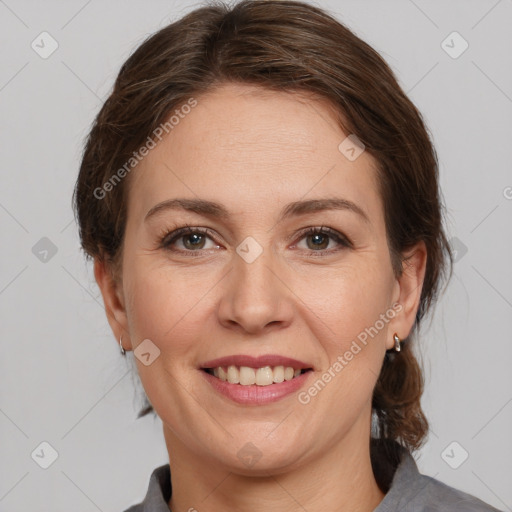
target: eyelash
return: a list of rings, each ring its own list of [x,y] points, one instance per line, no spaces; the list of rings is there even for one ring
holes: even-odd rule
[[[171,231],[165,231],[160,237],[160,248],[170,251],[189,255],[193,257],[201,256],[203,249],[194,250],[178,250],[170,248],[173,243],[186,235],[195,234],[199,234],[208,236],[214,240],[214,232],[207,228],[187,226]],[[319,234],[328,236],[342,246],[342,248],[352,248],[352,243],[345,236],[331,228],[323,226],[319,227],[307,228],[298,234],[300,240],[306,237]],[[328,250],[305,250],[308,252],[315,255],[315,257],[320,256],[329,255],[344,249],[337,248]]]

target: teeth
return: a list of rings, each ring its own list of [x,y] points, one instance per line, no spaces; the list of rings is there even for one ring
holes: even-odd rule
[[[275,383],[281,383],[286,380],[288,381],[301,374],[301,369],[295,369],[291,367],[277,366],[273,367],[267,366],[255,369],[250,367],[230,365],[226,369],[223,367],[217,367],[213,369],[213,375],[224,381],[227,381],[232,384],[266,386]]]
[[[256,380],[255,371],[253,368],[247,367],[241,367],[239,372],[240,380],[240,384],[245,385],[251,385],[255,384]]]
[[[273,383],[273,372],[271,366],[261,368],[257,369],[256,374],[256,384],[262,386],[264,386],[269,385]]]
[[[227,369],[227,381],[230,383],[234,384],[238,384],[240,381],[240,373],[237,368],[236,366],[230,365]]]
[[[276,383],[280,383],[284,381],[284,366],[276,366],[273,371],[273,382]]]

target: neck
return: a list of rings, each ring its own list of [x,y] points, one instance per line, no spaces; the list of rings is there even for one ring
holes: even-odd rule
[[[339,442],[324,453],[302,465],[285,472],[273,472],[269,470],[266,476],[248,476],[235,473],[232,468],[217,466],[191,452],[164,425],[164,434],[170,456],[172,491],[169,506],[173,512],[192,512],[196,511],[219,512],[227,510],[236,510],[240,512],[295,512],[302,509],[311,512],[324,512],[330,510],[340,512],[372,512],[384,498],[384,494],[378,486],[373,473],[370,456],[369,437],[361,437],[361,430],[354,429]]]

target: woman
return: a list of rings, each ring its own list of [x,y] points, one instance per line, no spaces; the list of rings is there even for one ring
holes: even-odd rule
[[[425,441],[429,426],[420,406],[423,378],[413,352],[422,319],[430,311],[453,260],[443,229],[437,158],[421,116],[400,88],[391,70],[375,51],[329,15],[314,6],[292,1],[244,1],[231,8],[218,4],[200,8],[148,38],[123,65],[112,91],[89,134],[75,191],[75,203],[83,249],[94,261],[95,276],[103,296],[107,317],[123,355],[131,351],[150,404],[140,414],[154,411],[162,419],[170,463],[154,470],[145,500],[128,511],[287,511],[496,510],[480,500],[419,473],[411,453]]]

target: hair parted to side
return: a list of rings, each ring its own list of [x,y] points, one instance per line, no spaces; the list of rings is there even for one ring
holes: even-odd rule
[[[410,345],[416,339],[420,322],[437,298],[442,280],[452,273],[453,257],[443,227],[443,206],[439,189],[437,156],[420,113],[400,87],[392,71],[380,55],[341,23],[320,8],[302,2],[283,0],[244,0],[232,6],[219,2],[209,3],[160,30],[143,42],[122,66],[111,93],[96,118],[86,142],[73,200],[83,249],[88,257],[107,262],[116,276],[119,271],[126,217],[126,200],[130,179],[129,174],[99,200],[96,192],[124,165],[152,134],[177,108],[227,82],[245,83],[273,90],[309,93],[327,102],[338,117],[340,126],[346,134],[354,134],[366,145],[366,149],[376,160],[379,189],[383,202],[388,243],[394,273],[398,277],[406,263],[401,253],[423,239],[428,252],[425,276],[414,327],[398,354],[387,354],[373,394],[373,412],[377,422],[376,437],[396,441],[411,450],[419,448],[425,439],[429,426],[420,406],[424,377]],[[139,417],[153,410],[148,401]]]

